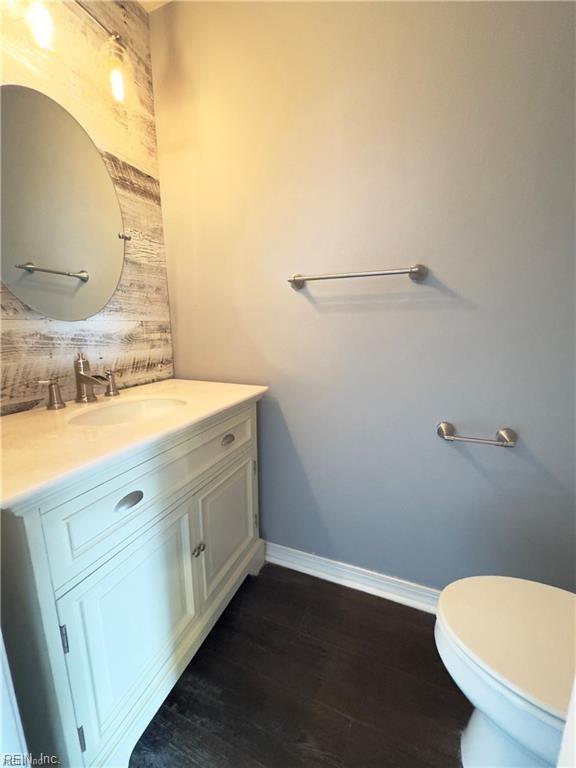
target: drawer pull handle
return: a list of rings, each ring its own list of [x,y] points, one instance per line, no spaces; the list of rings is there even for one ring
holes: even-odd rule
[[[116,505],[114,511],[117,512],[123,512],[137,505],[144,497],[144,493],[140,490],[136,490],[128,494],[121,499]]]
[[[226,446],[232,444],[235,440],[236,439],[234,434],[232,433],[228,433],[222,438],[221,443],[222,446]]]

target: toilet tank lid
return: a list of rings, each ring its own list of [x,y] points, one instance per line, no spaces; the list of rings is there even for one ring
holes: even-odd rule
[[[496,576],[480,576],[459,580],[447,586],[441,593],[438,606],[438,620],[451,638],[464,653],[502,683],[547,711],[565,720],[575,671],[576,641],[576,594],[543,584],[516,578]]]

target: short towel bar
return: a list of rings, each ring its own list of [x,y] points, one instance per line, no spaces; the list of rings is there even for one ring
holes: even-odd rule
[[[448,422],[441,422],[437,427],[437,435],[446,441],[457,442],[474,443],[478,444],[509,448],[515,447],[518,439],[518,434],[512,429],[507,427],[499,429],[496,435],[496,439],[490,439],[460,436],[456,435],[456,431],[454,425]]]

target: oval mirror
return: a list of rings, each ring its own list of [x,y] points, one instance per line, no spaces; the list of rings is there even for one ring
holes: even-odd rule
[[[81,125],[63,108],[47,96],[26,87],[7,85],[1,87],[1,176],[2,192],[1,215],[2,281],[20,300],[36,311],[51,318],[70,321],[84,319],[96,313],[109,301],[117,286],[122,270],[124,254],[123,225],[115,189],[99,151]]]

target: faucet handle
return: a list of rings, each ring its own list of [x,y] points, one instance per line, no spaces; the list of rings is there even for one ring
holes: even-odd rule
[[[109,369],[105,369],[104,373],[108,383],[105,393],[105,396],[110,397],[114,397],[120,394],[116,384],[115,373],[116,375],[117,371]]]
[[[38,383],[48,385],[48,402],[46,406],[46,410],[57,410],[65,408],[66,404],[63,400],[61,393],[58,377],[53,377],[48,380],[39,380]]]

